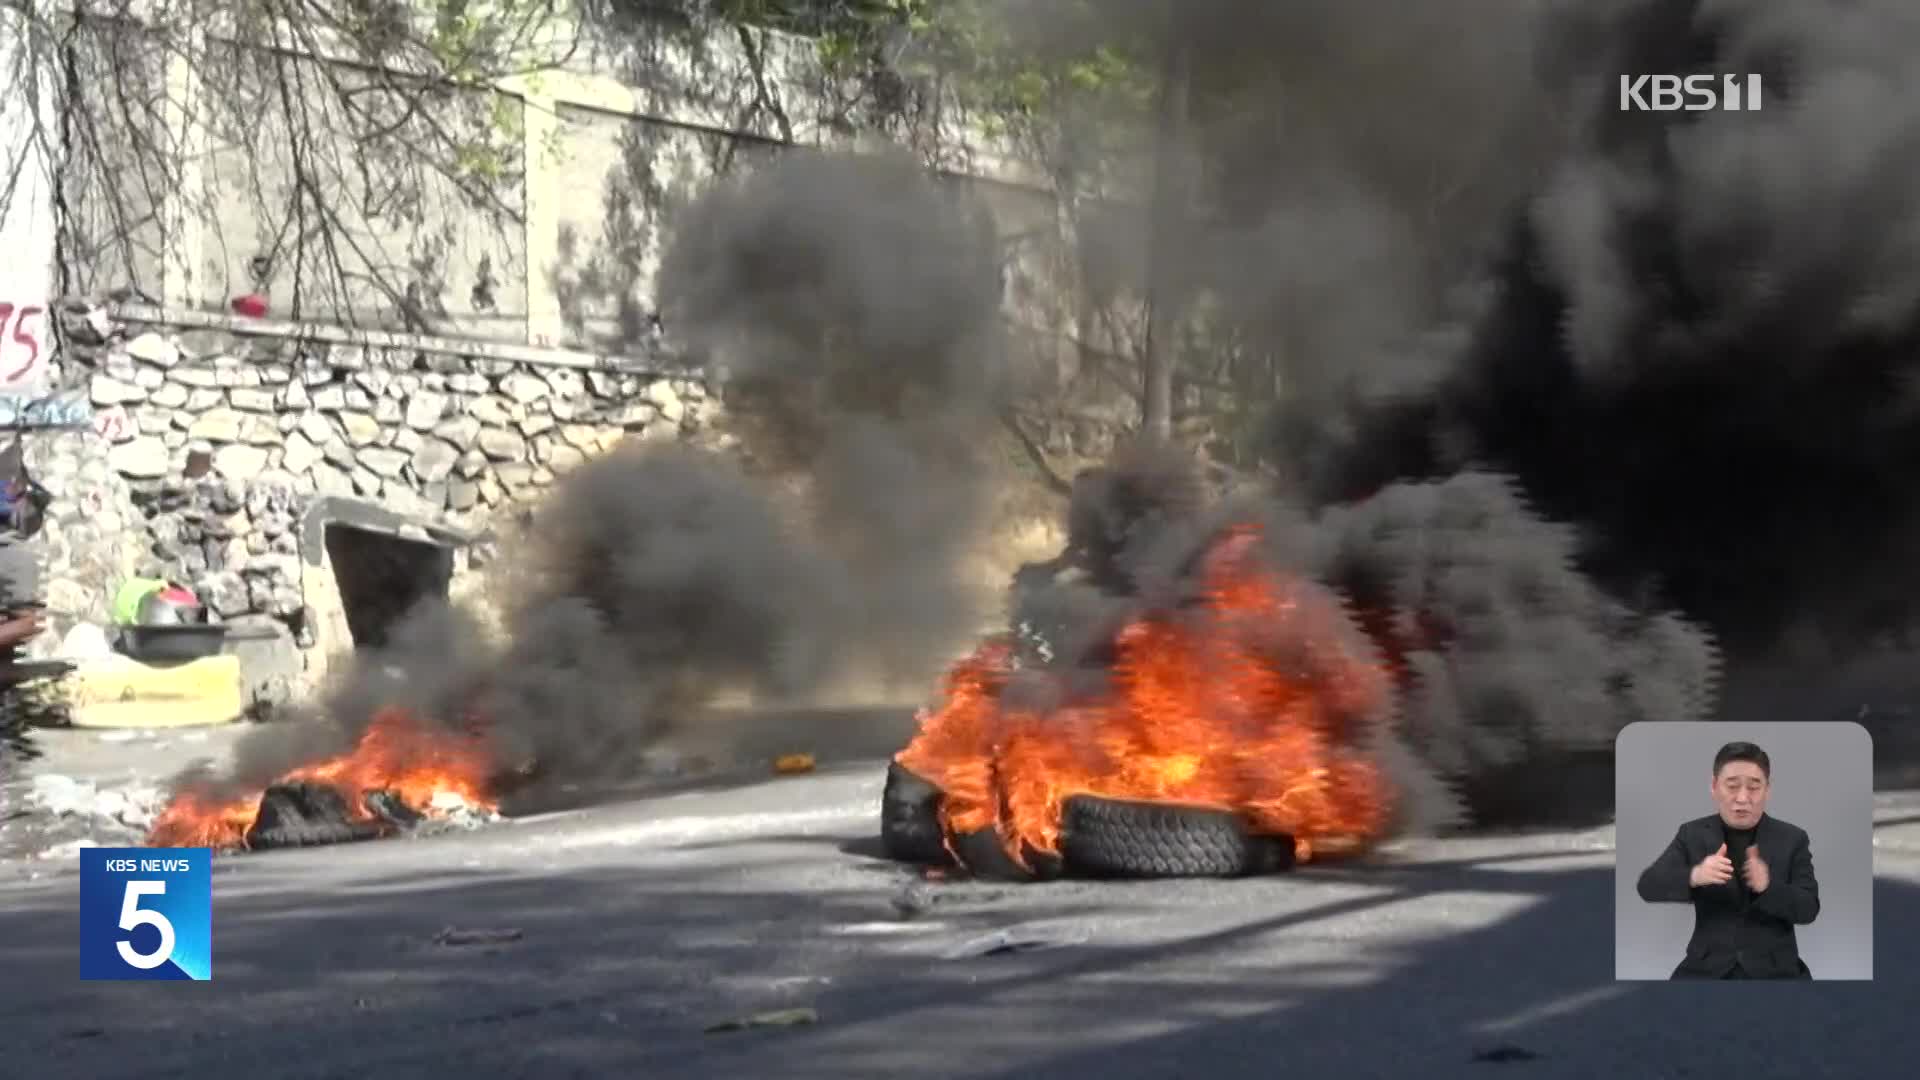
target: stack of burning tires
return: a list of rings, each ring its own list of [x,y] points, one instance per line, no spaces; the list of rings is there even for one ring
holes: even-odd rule
[[[1637,719],[1699,719],[1711,708],[1717,668],[1709,639],[1676,615],[1633,611],[1574,571],[1572,535],[1534,515],[1504,478],[1466,473],[1442,482],[1394,484],[1361,501],[1302,515],[1270,498],[1208,498],[1178,461],[1144,450],[1076,481],[1066,552],[1015,577],[1013,626],[950,669],[939,703],[921,713],[919,734],[890,764],[881,807],[881,838],[891,858],[994,878],[1244,876],[1368,852],[1397,834],[1494,822],[1517,802],[1543,820],[1566,820],[1554,800],[1609,804],[1566,780],[1571,762],[1606,761],[1618,730]],[[1544,772],[1562,778],[1548,791],[1513,787]]]

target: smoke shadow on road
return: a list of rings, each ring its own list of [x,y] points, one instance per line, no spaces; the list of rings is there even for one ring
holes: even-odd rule
[[[829,848],[848,836],[761,837],[706,850],[654,847],[596,854],[597,866],[567,868],[564,855],[537,837],[463,860],[400,844],[233,861],[216,881],[216,980],[196,994],[72,979],[77,914],[72,881],[16,891],[0,909],[0,1061],[28,1075],[85,1077],[202,1075],[210,1061],[278,1076],[615,1075],[836,1077],[1252,1076],[1447,1076],[1506,1046],[1536,1055],[1528,1075],[1874,1074],[1920,1047],[1904,1005],[1920,994],[1920,887],[1886,879],[1876,883],[1876,982],[1739,990],[1612,982],[1612,871],[1604,853],[1549,850],[1376,868],[1355,867],[1271,880],[953,890],[922,919],[903,922],[889,911],[890,883],[852,872]],[[819,1024],[790,1030],[706,1036],[705,1025],[745,1013],[804,1005],[818,1009]],[[1053,934],[1063,945],[1010,955],[952,958],[948,949],[993,930]],[[445,947],[432,940],[446,926],[519,929],[521,939],[496,946]]]

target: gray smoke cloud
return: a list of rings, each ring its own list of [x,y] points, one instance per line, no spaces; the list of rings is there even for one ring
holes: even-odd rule
[[[663,442],[627,443],[567,474],[507,539],[486,580],[506,634],[492,638],[475,613],[435,601],[403,617],[383,649],[358,654],[295,723],[271,725],[242,745],[232,777],[186,777],[183,783],[254,787],[316,757],[347,749],[381,708],[399,707],[454,729],[477,719],[496,741],[502,769],[563,783],[624,776],[656,741],[722,692],[745,691],[764,702],[797,702],[851,677],[927,684],[983,618],[960,565],[985,524],[986,483],[978,456],[998,392],[998,261],[990,219],[904,158],[797,153],[722,180],[684,212],[658,282],[667,331],[720,391],[736,453]]]
[[[1590,84],[1566,76],[1571,33],[1566,22],[1589,5],[1538,0],[1411,4],[1385,14],[1371,7],[1320,0],[1280,4],[1248,0],[1199,0],[1174,6],[1143,0],[1081,3],[1005,0],[998,8],[1037,59],[1085,54],[1105,42],[1132,42],[1149,64],[1157,64],[1176,36],[1188,42],[1192,90],[1188,130],[1170,143],[1151,141],[1132,158],[1115,159],[1113,142],[1060,137],[1051,149],[1069,158],[1069,174],[1140,181],[1163,155],[1189,190],[1185,216],[1153,252],[1172,291],[1207,295],[1216,318],[1240,332],[1246,347],[1269,355],[1296,419],[1337,434],[1357,406],[1429,392],[1458,363],[1459,333],[1451,324],[1476,317],[1490,269],[1512,223],[1579,136],[1570,110]],[[1146,217],[1131,206],[1112,213],[1088,212],[1083,222],[1093,281],[1138,284],[1146,280]]]
[[[1720,666],[1710,637],[1672,612],[1635,610],[1603,591],[1578,569],[1576,531],[1533,514],[1508,477],[1464,472],[1441,482],[1392,484],[1367,500],[1324,510],[1318,522],[1331,546],[1331,563],[1319,572],[1348,595],[1383,646],[1400,663],[1407,692],[1404,730],[1426,760],[1448,779],[1462,781],[1526,764],[1543,746],[1556,753],[1608,753],[1623,726],[1641,720],[1702,719],[1711,712]]]
[[[852,155],[798,154],[718,185],[682,218],[662,269],[661,302],[671,329],[731,391],[727,403],[747,455],[763,473],[804,483],[814,530],[836,557],[835,604],[864,650],[884,670],[924,678],[983,618],[957,570],[988,524],[989,473],[981,456],[1008,383],[1000,314],[1002,280],[995,226],[984,205],[935,180],[910,155]]]
[[[518,771],[559,784],[618,779],[633,774],[654,744],[722,692],[743,691],[771,701],[800,699],[873,656],[860,610],[865,599],[848,588],[858,577],[805,521],[786,514],[764,480],[750,475],[730,456],[671,444],[636,444],[617,448],[570,473],[538,507],[531,527],[510,537],[488,580],[505,634],[492,634],[476,612],[438,600],[419,605],[398,620],[383,648],[356,653],[319,696],[287,722],[264,726],[239,745],[232,777],[189,779],[251,789],[313,759],[345,751],[382,709],[397,708],[453,731],[475,721],[491,737],[503,778]]]
[[[1639,720],[1703,719],[1712,711],[1721,668],[1711,637],[1674,612],[1639,610],[1606,593],[1577,568],[1577,532],[1534,515],[1508,477],[1467,472],[1440,482],[1397,482],[1360,501],[1313,510],[1254,487],[1193,501],[1172,451],[1149,455],[1136,448],[1077,485],[1075,503],[1091,503],[1075,521],[1098,529],[1094,543],[1071,537],[1068,552],[1097,553],[1125,570],[1102,580],[1082,554],[1058,578],[1024,580],[1015,589],[1011,630],[1027,642],[1027,670],[1006,693],[1017,707],[1053,708],[1108,692],[1113,639],[1133,619],[1214,618],[1203,609],[1205,557],[1236,527],[1257,529],[1256,565],[1291,578],[1306,617],[1236,630],[1241,643],[1281,667],[1311,670],[1293,654],[1309,645],[1380,664],[1392,674],[1393,693],[1382,716],[1361,718],[1355,734],[1390,768],[1405,801],[1400,829],[1418,832],[1508,815],[1517,799],[1533,817],[1591,812],[1590,792],[1533,787],[1558,764],[1609,759],[1620,729]],[[1144,494],[1157,486],[1169,490],[1180,515],[1157,514],[1163,503]],[[1116,533],[1124,538],[1111,549],[1096,542]]]

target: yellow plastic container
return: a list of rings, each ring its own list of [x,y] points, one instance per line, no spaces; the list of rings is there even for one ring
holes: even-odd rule
[[[153,728],[215,725],[234,722],[243,715],[242,675],[238,657],[222,654],[173,665],[151,665],[120,656],[83,661],[61,683],[74,726],[101,728]]]

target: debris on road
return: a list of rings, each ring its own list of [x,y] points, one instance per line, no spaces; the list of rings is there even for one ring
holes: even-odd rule
[[[781,775],[797,775],[813,772],[816,766],[815,756],[810,753],[794,753],[780,756],[774,760],[774,771]]]
[[[1084,943],[1085,937],[1049,929],[1016,927],[1003,929],[963,943],[947,952],[946,959],[966,959],[989,956],[996,956],[1055,948]]]
[[[502,816],[496,809],[468,801],[456,793],[443,791],[435,794],[427,803],[428,814],[412,826],[408,834],[418,838],[450,832],[475,830],[502,821]]]
[[[810,1007],[800,1007],[760,1012],[714,1024],[704,1029],[708,1034],[741,1031],[758,1028],[806,1026],[817,1023],[819,1018],[816,1010]]]
[[[934,900],[932,892],[924,882],[909,879],[890,898],[890,906],[901,919],[913,919],[925,913],[932,907]]]
[[[34,777],[26,798],[28,803],[56,817],[99,818],[133,829],[142,829],[149,825],[163,800],[163,794],[157,786],[137,785],[119,789],[99,790],[95,782],[79,780],[60,774],[42,774]]]
[[[0,856],[40,860],[68,858],[82,846],[137,846],[164,800],[164,793],[156,785],[137,783],[106,787],[94,782],[56,773],[45,773],[0,785],[0,803],[8,808],[0,817]]]
[[[1507,1044],[1476,1050],[1472,1056],[1472,1061],[1478,1063],[1503,1063],[1538,1060],[1542,1055],[1518,1046]]]
[[[367,792],[362,801],[367,809],[396,827],[404,829],[416,826],[424,820],[424,815],[410,807],[398,793],[386,789]]]
[[[483,929],[479,928],[457,928],[449,926],[442,929],[432,939],[434,944],[449,947],[504,944],[522,940],[523,930],[516,928]]]
[[[826,933],[838,936],[881,937],[895,937],[926,934],[947,929],[949,924],[939,921],[918,921],[910,923],[898,921],[847,923],[825,927]]]

